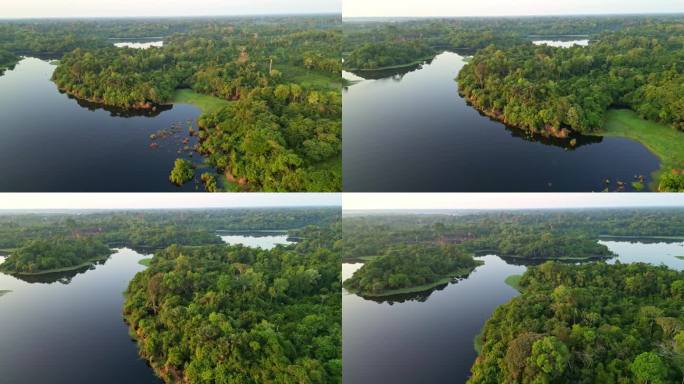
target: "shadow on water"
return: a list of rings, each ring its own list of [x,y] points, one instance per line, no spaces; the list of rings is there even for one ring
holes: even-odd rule
[[[371,80],[390,79],[394,80],[399,81],[408,73],[413,72],[417,70],[422,69],[423,65],[432,63],[432,59],[430,59],[423,62],[396,68],[383,69],[375,70],[360,70],[352,71],[353,74],[367,80]]]
[[[450,285],[458,283],[459,281],[467,279],[468,276],[460,278],[455,278],[446,283],[430,288],[424,291],[406,293],[393,295],[381,296],[373,296],[357,295],[364,299],[378,303],[386,303],[389,305],[399,304],[409,302],[426,302],[431,295],[436,292],[442,291]]]
[[[152,109],[143,109],[121,108],[109,106],[103,104],[90,101],[76,97],[64,91],[59,90],[60,94],[65,94],[70,99],[76,101],[79,106],[92,111],[103,110],[109,112],[111,117],[120,117],[124,118],[139,117],[154,117],[158,116],[163,112],[171,110],[174,106],[172,104],[166,105],[160,105],[156,106]]]

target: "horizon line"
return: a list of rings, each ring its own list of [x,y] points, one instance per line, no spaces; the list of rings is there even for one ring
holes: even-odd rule
[[[361,16],[345,16],[343,11],[342,16],[343,20],[346,19],[389,19],[393,18],[416,19],[438,19],[461,18],[509,18],[532,17],[556,17],[599,16],[641,16],[664,15],[684,15],[684,11],[660,11],[656,12],[636,12],[614,13],[578,13],[556,14],[552,13],[546,14],[519,14],[497,15],[435,15],[413,16],[398,15],[384,16],[373,16],[369,15]]]
[[[328,11],[324,12],[308,12],[286,13],[275,13],[233,14],[207,15],[209,14],[199,15],[141,15],[119,16],[107,16],[103,15],[93,16],[87,16],[83,15],[79,16],[20,16],[0,17],[0,20],[62,20],[85,19],[128,19],[151,18],[165,19],[172,18],[186,19],[197,18],[216,18],[239,17],[253,17],[276,16],[313,16],[342,15],[341,12]]]
[[[360,208],[350,208],[346,209],[342,206],[342,211],[383,212],[422,211],[497,211],[530,210],[573,210],[596,209],[650,209],[654,208],[661,209],[684,209],[684,205],[646,205],[622,206],[618,205],[614,206],[588,206],[566,207],[517,207],[495,208],[372,208],[368,209]]]

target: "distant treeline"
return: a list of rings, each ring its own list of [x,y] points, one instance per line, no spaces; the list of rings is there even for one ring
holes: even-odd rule
[[[637,209],[518,211],[485,212],[457,215],[375,215],[345,218],[343,228],[343,258],[350,260],[365,256],[375,256],[383,254],[387,249],[400,244],[461,244],[472,251],[488,250],[502,255],[538,259],[571,259],[602,258],[611,256],[608,250],[597,242],[600,235],[632,236],[684,236],[684,210],[678,208],[664,209]]]

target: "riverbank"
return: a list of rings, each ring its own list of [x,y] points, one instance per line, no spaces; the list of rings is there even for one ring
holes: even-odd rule
[[[364,293],[347,289],[350,292],[363,297],[384,297],[405,294],[425,292],[440,286],[451,282],[455,279],[466,277],[468,275],[476,268],[484,264],[484,262],[475,259],[476,265],[470,268],[461,268],[448,275],[433,282],[417,286],[408,287],[399,289],[389,290],[377,293]]]
[[[67,272],[80,269],[86,267],[93,265],[98,262],[102,261],[106,261],[110,256],[110,255],[100,257],[91,259],[83,263],[77,265],[47,270],[43,270],[34,272],[18,272],[2,271],[10,275],[23,276],[37,276],[56,273]]]
[[[604,127],[598,134],[610,137],[625,137],[639,142],[660,159],[660,169],[653,174],[649,189],[656,192],[662,172],[669,172],[673,169],[679,170],[684,169],[684,132],[680,132],[673,128],[662,124],[641,119],[634,111],[623,109],[609,110],[606,114]]]

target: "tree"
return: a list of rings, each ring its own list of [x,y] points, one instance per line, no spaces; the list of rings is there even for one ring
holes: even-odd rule
[[[565,344],[553,336],[547,336],[534,342],[532,346],[532,352],[529,359],[531,364],[538,369],[541,373],[542,382],[553,382],[550,380],[561,376],[567,367],[570,357],[570,352]]]
[[[170,175],[169,180],[173,183],[178,185],[182,185],[194,178],[194,170],[195,168],[193,164],[187,160],[179,158],[175,160],[174,167]]]
[[[667,367],[660,357],[655,352],[644,352],[636,357],[630,367],[630,369],[640,383],[647,384],[665,384],[667,377]]]

